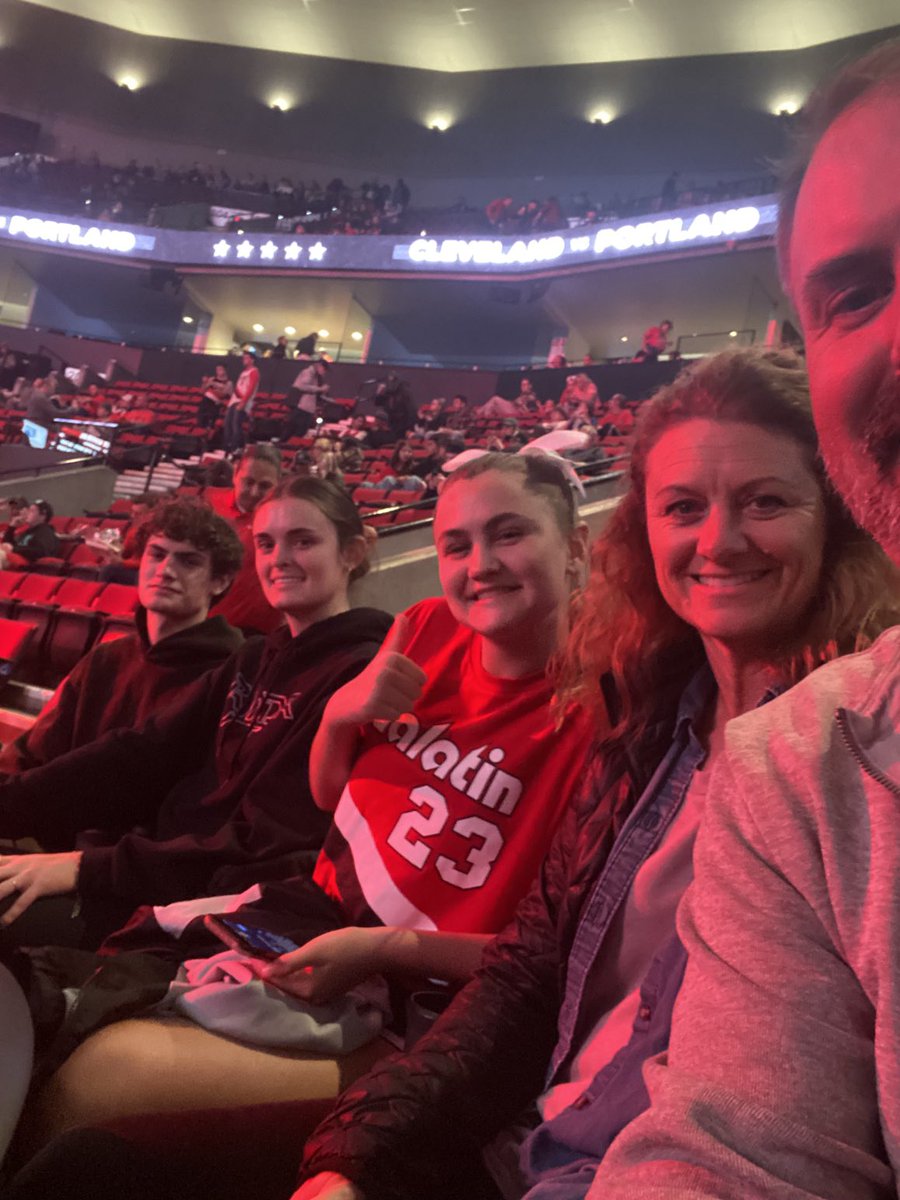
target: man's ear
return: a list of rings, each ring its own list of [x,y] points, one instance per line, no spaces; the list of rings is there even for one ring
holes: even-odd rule
[[[210,581],[210,606],[212,606],[220,600],[232,585],[236,576],[235,574],[223,574],[225,575],[213,576]]]

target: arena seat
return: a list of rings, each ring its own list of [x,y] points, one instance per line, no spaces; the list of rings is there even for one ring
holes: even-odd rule
[[[0,618],[0,676],[7,676],[11,675],[26,652],[33,639],[37,627],[29,622]]]
[[[412,508],[402,510],[396,514],[393,525],[402,525],[418,521],[429,520],[433,519],[433,510],[426,508]]]
[[[108,582],[92,603],[92,607],[109,616],[123,617],[133,615],[138,603],[138,590],[136,586]]]
[[[14,615],[17,621],[31,622],[35,632],[29,654],[43,657],[51,638],[51,631],[56,627],[58,610],[64,605],[73,611],[79,608],[87,608],[102,588],[103,584],[87,582],[77,579],[55,577],[49,581],[55,585],[46,599],[28,598],[23,596],[25,583],[16,595],[17,607]]]
[[[7,570],[0,570],[0,601],[10,599],[18,589],[25,578],[25,574],[22,572]]]
[[[62,582],[62,577],[28,572],[23,575],[21,582],[14,594],[8,597],[0,597],[0,616],[18,616],[19,610],[22,604],[48,604]]]
[[[386,500],[389,489],[362,486],[356,488],[352,497],[354,501],[357,505],[364,504],[377,504]]]
[[[69,578],[60,587],[54,598],[58,606],[52,614],[42,651],[42,660],[45,665],[58,672],[68,673],[88,649],[95,639],[101,624],[101,616],[92,606],[104,587],[103,582]]]

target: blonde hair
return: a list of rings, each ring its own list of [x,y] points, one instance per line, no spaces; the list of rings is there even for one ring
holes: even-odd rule
[[[785,352],[736,350],[718,355],[686,370],[645,404],[637,425],[630,464],[628,489],[592,551],[591,573],[556,673],[560,702],[577,700],[593,711],[607,741],[642,733],[666,700],[674,707],[689,678],[706,659],[699,634],[668,607],[657,584],[647,529],[645,495],[647,457],[664,432],[676,425],[696,418],[747,423],[790,438],[801,445],[819,482],[825,507],[826,533],[822,577],[816,599],[801,630],[773,646],[773,663],[792,684],[824,661],[867,645],[884,629],[900,621],[900,575],[874,540],[854,523],[824,473],[812,418],[806,372],[797,356]],[[600,690],[602,676],[609,675],[617,693],[618,712],[609,714]]]

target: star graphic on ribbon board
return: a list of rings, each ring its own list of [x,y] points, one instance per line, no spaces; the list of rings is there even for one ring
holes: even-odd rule
[[[312,261],[322,261],[328,249],[319,241],[309,248],[309,259]]]
[[[274,259],[277,253],[278,247],[273,241],[269,240],[260,247],[260,252],[261,258],[269,260]]]
[[[245,241],[237,246],[237,257],[243,259],[249,259],[254,251],[254,247],[250,242]]]
[[[214,258],[225,258],[228,254],[231,248],[228,242],[223,239],[214,244],[213,249]]]
[[[285,247],[284,254],[285,259],[289,261],[297,261],[303,250],[302,246],[295,241]]]

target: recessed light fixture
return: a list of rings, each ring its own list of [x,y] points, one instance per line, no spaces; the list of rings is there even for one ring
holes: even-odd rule
[[[778,116],[792,116],[799,112],[802,105],[802,101],[797,95],[783,95],[775,100],[770,107],[772,114]]]
[[[323,328],[318,331],[318,337],[325,339],[330,338],[330,331]]]
[[[119,87],[126,91],[133,92],[137,90],[141,87],[141,82],[136,75],[128,72],[117,77],[116,81]]]
[[[449,113],[439,111],[427,115],[424,123],[432,132],[442,133],[447,131],[455,121]]]
[[[615,114],[610,108],[600,108],[592,111],[588,119],[595,125],[606,125],[612,122],[615,118]]]
[[[260,334],[260,333],[264,332],[264,326],[258,323],[254,323],[251,327],[254,333]]]
[[[194,318],[189,315],[183,315],[182,319],[183,323],[189,325],[194,323]]]
[[[622,335],[619,340],[623,343],[627,342],[629,340],[627,335]]]
[[[273,112],[285,113],[295,107],[297,103],[297,97],[285,91],[278,91],[269,94],[264,101]]]
[[[351,334],[351,339],[357,342],[363,340],[363,333],[359,331],[353,331]]]
[[[296,328],[290,325],[285,327],[284,328],[284,334],[290,336],[294,336],[297,332]]]
[[[730,330],[728,336],[731,338],[736,338],[738,335],[738,331],[736,330]]]

